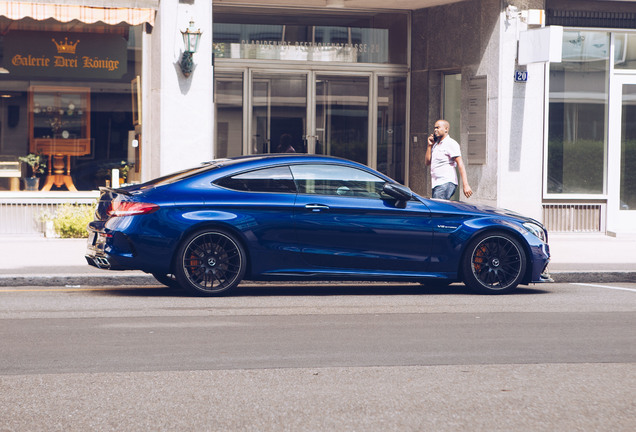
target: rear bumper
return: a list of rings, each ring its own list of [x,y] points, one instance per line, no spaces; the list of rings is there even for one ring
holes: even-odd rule
[[[85,258],[88,264],[101,269],[110,270],[132,270],[139,268],[133,265],[134,255],[131,251],[122,252],[115,249],[112,244],[113,235],[98,231],[89,230],[89,235],[85,254]]]

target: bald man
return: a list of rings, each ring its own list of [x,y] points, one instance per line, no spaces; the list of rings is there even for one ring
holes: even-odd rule
[[[458,185],[456,166],[458,169],[461,177],[464,195],[468,198],[472,196],[473,192],[469,185],[464,164],[461,157],[460,147],[458,143],[449,136],[449,131],[450,125],[448,121],[440,119],[435,123],[434,132],[428,138],[428,144],[425,158],[426,166],[431,165],[432,191],[432,198],[436,198],[448,200],[452,197]]]

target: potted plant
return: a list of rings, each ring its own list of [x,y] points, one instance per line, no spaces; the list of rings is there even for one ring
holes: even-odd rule
[[[37,191],[39,188],[39,179],[38,175],[41,175],[45,173],[46,166],[47,160],[44,155],[31,153],[26,156],[23,156],[18,158],[21,162],[25,162],[30,168],[31,175],[24,179],[25,183],[25,189],[29,191]]]
[[[130,169],[134,167],[134,163],[128,164],[127,165],[126,161],[121,161],[121,165],[119,169],[120,181],[121,184],[125,184],[127,182]]]

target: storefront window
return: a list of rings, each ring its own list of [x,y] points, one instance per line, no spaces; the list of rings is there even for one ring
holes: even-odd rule
[[[94,190],[111,180],[112,169],[116,168],[126,183],[140,180],[139,161],[140,104],[139,91],[139,76],[141,72],[141,26],[92,24],[84,24],[77,21],[63,23],[52,20],[38,21],[27,18],[17,22],[0,17],[0,25],[7,30],[0,38],[0,160],[15,161],[29,154],[40,155],[46,165],[43,173],[35,173],[40,179],[37,189],[45,191],[62,190]],[[18,190],[25,187],[14,180],[0,179],[0,190]],[[18,173],[23,178],[33,176],[32,168],[23,162]]]
[[[621,140],[620,185],[620,210],[632,210],[636,209],[636,84],[623,85],[621,125]]]
[[[242,8],[240,12],[215,7],[214,14],[214,54],[216,58],[342,62],[347,63],[378,63],[407,64],[407,15],[398,13],[370,13],[350,15],[341,11],[337,13],[314,13],[308,12],[302,16],[297,15],[291,16],[280,10],[274,10]],[[254,22],[254,17],[258,17],[258,22]]]
[[[547,192],[551,194],[603,194],[606,162],[606,117],[608,98],[609,46],[610,40],[608,32],[580,31],[564,31],[563,42],[563,63],[551,63],[550,68],[548,154],[548,177]]]
[[[627,69],[636,69],[636,33],[617,33],[614,38],[615,50],[614,52],[615,68],[620,70]]]

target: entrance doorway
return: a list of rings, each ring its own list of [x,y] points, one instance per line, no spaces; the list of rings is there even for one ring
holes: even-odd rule
[[[608,231],[626,233],[636,233],[636,75],[617,75],[612,83],[612,92],[610,96],[610,126],[608,160],[609,166],[617,169],[610,169],[608,175]]]
[[[216,69],[215,74],[215,158],[252,154],[290,152],[331,155],[356,161],[378,169],[403,183],[405,178],[407,112],[406,108],[407,80],[405,75],[373,72],[302,70],[266,70],[247,67],[240,70]]]
[[[315,130],[315,153],[340,157],[356,161],[364,164],[368,164],[370,111],[369,106],[369,76],[339,76],[317,75],[315,82],[315,117],[316,121]]]
[[[250,135],[251,139],[250,154],[280,153],[289,152],[306,152],[307,118],[307,74],[280,74],[253,72],[251,82],[252,99],[250,121]]]

